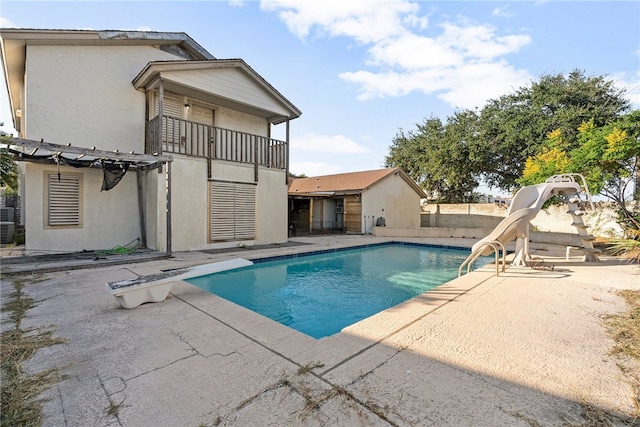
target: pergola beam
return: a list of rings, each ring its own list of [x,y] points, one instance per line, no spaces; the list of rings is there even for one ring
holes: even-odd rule
[[[76,147],[69,144],[63,145],[41,141],[37,141],[19,138],[12,138],[4,142],[9,146],[20,146],[30,148],[35,148],[49,151],[55,153],[65,153],[95,157],[96,158],[117,161],[123,161],[135,163],[167,163],[173,161],[173,157],[168,155],[160,155],[140,154],[132,152],[124,153],[117,151],[109,151],[93,148]]]

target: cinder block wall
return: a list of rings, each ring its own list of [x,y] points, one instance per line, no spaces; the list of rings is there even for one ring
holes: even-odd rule
[[[456,228],[494,229],[506,216],[508,207],[504,204],[490,203],[480,204],[428,204],[422,206],[422,227]],[[531,223],[533,231],[564,233],[576,233],[576,229],[572,225],[572,216],[567,213],[567,206],[554,206],[541,210]],[[622,230],[615,220],[617,215],[611,204],[605,203],[598,203],[595,211],[587,214],[583,219],[589,227],[590,234],[602,237],[622,237]]]

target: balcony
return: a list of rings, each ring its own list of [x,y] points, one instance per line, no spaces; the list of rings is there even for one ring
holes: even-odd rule
[[[213,160],[223,160],[281,169],[288,169],[288,157],[287,142],[266,137],[203,124],[170,116],[157,116],[146,123],[145,153],[150,154],[159,153],[168,153],[207,158]]]

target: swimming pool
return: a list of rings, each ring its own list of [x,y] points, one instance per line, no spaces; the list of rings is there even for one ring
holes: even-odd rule
[[[321,338],[340,332],[343,328],[434,288],[457,277],[459,264],[470,254],[468,249],[432,246],[402,243],[390,243],[311,254],[255,260],[252,266],[188,279],[185,281],[315,338]],[[491,262],[490,257],[480,259],[474,264],[476,268]]]

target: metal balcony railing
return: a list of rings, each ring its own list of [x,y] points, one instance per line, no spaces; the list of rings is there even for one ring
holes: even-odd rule
[[[248,133],[203,124],[170,116],[157,116],[146,123],[145,150],[146,154],[161,153],[171,153],[208,158],[214,160],[223,160],[260,165],[272,168],[287,169],[288,163],[287,142]]]

